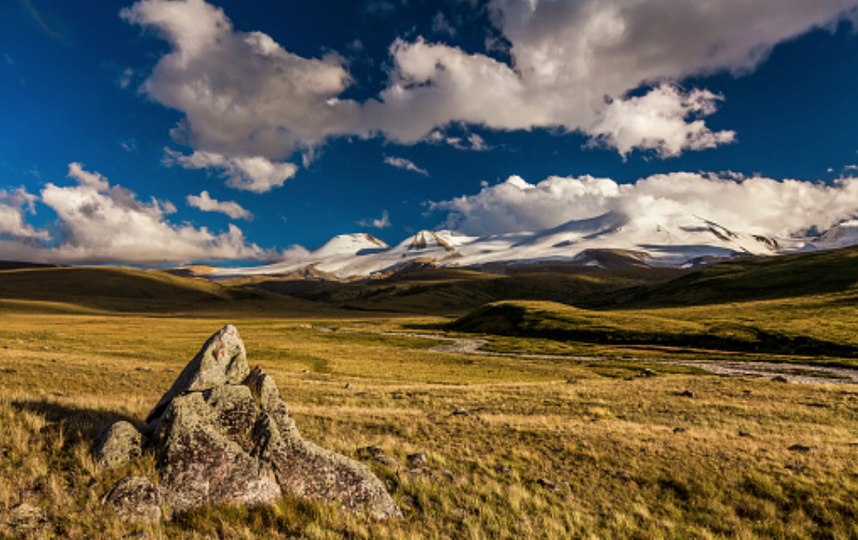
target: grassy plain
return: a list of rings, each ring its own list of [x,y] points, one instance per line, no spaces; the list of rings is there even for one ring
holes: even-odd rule
[[[308,538],[468,539],[761,538],[858,538],[858,389],[848,385],[807,386],[756,379],[718,377],[689,368],[627,360],[625,356],[757,355],[744,349],[703,352],[698,348],[672,346],[670,338],[686,332],[702,334],[718,321],[830,342],[847,349],[858,345],[850,330],[857,314],[850,292],[709,306],[591,311],[554,304],[514,303],[521,332],[461,326],[457,330],[489,332],[496,350],[531,352],[603,352],[616,359],[580,361],[434,353],[435,340],[382,333],[445,333],[447,321],[335,310],[312,303],[170,277],[139,282],[131,270],[108,293],[70,294],[64,286],[36,297],[22,287],[5,289],[0,305],[0,516],[24,501],[46,510],[53,525],[34,536],[48,538]],[[402,465],[398,469],[368,461],[406,513],[402,521],[374,523],[323,505],[288,499],[273,507],[253,510],[220,507],[201,510],[174,522],[147,527],[123,523],[99,503],[101,496],[121,477],[137,472],[157,479],[151,455],[119,471],[98,472],[88,448],[98,428],[120,418],[139,423],[207,337],[226,323],[236,324],[247,346],[249,359],[274,377],[305,438],[353,458],[363,446],[379,445]],[[659,339],[629,341],[607,339],[577,340],[569,332],[597,329],[606,337],[618,332],[649,333]],[[407,464],[406,454],[425,451],[430,461],[421,471]],[[853,357],[809,354],[800,359],[850,364]],[[765,353],[771,359],[800,358],[782,351]],[[472,412],[471,416],[451,414],[459,406]],[[166,296],[150,287],[174,286]],[[656,376],[641,376],[645,367],[657,371]]]

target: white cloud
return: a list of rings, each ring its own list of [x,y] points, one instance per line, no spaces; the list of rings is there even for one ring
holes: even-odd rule
[[[199,196],[191,195],[187,196],[187,204],[192,207],[208,212],[217,212],[222,213],[234,219],[241,219],[250,220],[254,216],[247,210],[234,201],[219,201],[212,199],[207,191],[203,191]]]
[[[731,131],[711,132],[700,119],[687,121],[690,116],[712,114],[715,110],[714,102],[720,98],[705,90],[694,90],[685,94],[673,86],[663,85],[643,96],[614,101],[605,108],[599,118],[587,131],[594,136],[594,144],[603,144],[616,148],[624,157],[636,148],[654,150],[662,157],[677,157],[685,150],[699,150],[714,147],[735,141],[735,133]]]
[[[388,156],[384,158],[384,163],[400,169],[411,171],[425,176],[429,176],[429,172],[425,169],[419,167],[411,161],[405,158]]]
[[[236,189],[250,191],[256,193],[265,193],[274,188],[282,186],[285,181],[295,175],[297,171],[297,166],[289,162],[277,163],[260,156],[242,157],[230,157],[213,152],[197,151],[190,155],[184,155],[165,147],[164,163],[169,166],[178,165],[187,169],[211,169],[220,170],[223,177],[227,178],[226,185]]]
[[[184,113],[184,119],[174,131],[174,138],[190,145],[204,157],[194,160],[198,164],[216,155],[213,166],[241,172],[231,177],[234,186],[258,192],[266,191],[294,173],[294,165],[271,162],[289,156],[298,148],[321,144],[329,135],[347,132],[359,108],[354,102],[336,99],[352,82],[340,56],[331,54],[321,59],[305,59],[286,51],[266,34],[237,32],[221,9],[200,0],[143,0],[120,12],[125,20],[153,30],[170,43],[172,50],[161,58],[140,90],[150,99]]]
[[[0,238],[9,237],[16,239],[49,239],[47,231],[38,231],[25,222],[25,212],[34,213],[34,204],[39,197],[27,192],[25,188],[21,187],[13,191],[0,190]]]
[[[589,177],[552,177],[532,185],[516,175],[497,185],[483,188],[480,193],[441,202],[430,203],[430,210],[449,213],[444,226],[475,235],[482,235],[553,228],[569,221],[587,219],[613,212],[632,218],[656,221],[669,220],[671,216],[695,216],[710,220],[730,229],[755,234],[778,236],[800,235],[813,230],[825,230],[842,221],[858,217],[858,178],[846,178],[829,185],[792,180],[779,181],[767,178],[744,178],[728,173],[719,176],[690,173],[673,173],[648,177],[631,184],[619,184],[610,179]]]
[[[301,149],[318,146],[332,136],[381,134],[394,142],[409,144],[430,139],[432,133],[451,124],[474,124],[497,130],[525,130],[541,127],[580,132],[625,154],[635,149],[654,151],[663,158],[731,142],[736,138],[732,131],[713,131],[703,122],[722,98],[704,89],[679,89],[685,78],[724,72],[740,75],[753,71],[776,45],[818,27],[830,27],[835,21],[855,16],[858,0],[721,0],[714,2],[679,0],[489,0],[488,9],[493,23],[508,43],[509,65],[484,54],[470,54],[458,48],[420,38],[395,41],[390,48],[390,71],[388,85],[377,98],[361,103],[340,97],[353,82],[343,59],[335,54],[312,60],[288,52],[264,33],[235,31],[223,11],[200,0],[142,0],[121,13],[126,20],[157,31],[171,45],[141,89],[149,98],[186,115],[174,135],[200,152],[211,152],[229,159],[249,156],[281,161]],[[365,5],[369,11],[391,12],[395,3],[375,1]],[[437,30],[444,30],[442,18],[435,19]]]
[[[130,152],[135,152],[137,149],[137,142],[135,138],[131,138],[120,142],[120,145],[125,151]]]
[[[189,224],[175,225],[166,220],[165,216],[176,209],[172,204],[153,199],[148,202],[139,201],[134,193],[118,185],[111,186],[105,177],[97,173],[85,171],[79,163],[69,165],[69,177],[76,180],[76,186],[61,187],[49,182],[41,192],[40,201],[56,213],[56,229],[51,235],[45,232],[27,233],[33,229],[18,229],[18,238],[0,241],[0,248],[6,257],[23,259],[36,262],[73,263],[114,263],[140,265],[174,264],[205,260],[254,259],[271,260],[277,255],[247,242],[239,228],[231,224],[226,232],[216,234],[204,227],[196,228]],[[6,227],[5,218],[0,217],[0,227]],[[33,195],[22,199],[29,202],[35,200]]]
[[[391,226],[388,210],[384,210],[381,219],[372,219],[362,220],[357,223],[363,227],[370,227],[380,229],[384,229]]]

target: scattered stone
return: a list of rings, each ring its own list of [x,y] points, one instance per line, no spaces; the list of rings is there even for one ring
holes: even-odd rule
[[[790,382],[788,378],[782,375],[777,375],[771,379],[773,382],[788,383]]]
[[[135,371],[142,372],[151,372],[153,371],[152,368],[144,367],[139,367],[135,368]]]
[[[499,465],[492,468],[497,472],[497,473],[507,475],[505,474],[509,474],[513,473],[511,468],[504,465]]]
[[[156,523],[162,520],[162,500],[160,492],[157,487],[153,485],[149,479],[144,477],[126,477],[113,486],[102,500],[102,504],[111,506],[120,518],[126,521],[145,523]]]
[[[578,384],[579,382],[579,381],[573,378],[571,378],[566,381],[566,384]]]
[[[96,464],[103,469],[110,469],[118,467],[142,455],[143,436],[132,424],[126,421],[121,421],[104,428],[98,434],[93,445],[93,454]]]
[[[17,370],[10,368],[0,368],[0,372],[7,374],[13,374],[17,373]]]
[[[540,486],[551,491],[558,491],[557,485],[555,483],[548,480],[544,478],[539,478],[536,483]]]
[[[813,447],[808,446],[800,444],[795,444],[787,448],[790,451],[802,453],[810,453],[813,451]]]
[[[301,372],[305,374],[311,372],[307,369],[302,370]]]
[[[373,445],[360,448],[357,451],[358,458],[363,459],[372,459],[376,457],[384,455],[385,453],[384,449],[381,446]]]
[[[51,528],[52,524],[46,512],[40,508],[27,503],[23,503],[14,507],[7,513],[0,516],[0,533],[9,534],[15,536],[24,536],[28,537]]]
[[[641,377],[653,377],[658,375],[658,374],[655,370],[648,368],[644,368],[638,376]]]
[[[466,409],[462,407],[459,407],[454,410],[451,414],[451,415],[456,416],[466,416],[468,417],[473,415],[471,412]]]
[[[683,397],[695,398],[695,393],[687,389],[682,392],[679,395]]]
[[[673,433],[684,433],[688,430],[686,428],[680,427],[676,427],[673,429]]]
[[[750,433],[749,432],[740,430],[738,433],[739,436],[742,437],[750,438],[754,438],[754,436]]]
[[[437,471],[444,479],[450,482],[455,482],[456,478],[452,471],[448,469],[444,468],[438,468]]]
[[[228,504],[254,506],[271,504],[285,493],[295,497],[336,504],[350,511],[364,513],[377,520],[402,517],[401,512],[380,481],[366,466],[322,448],[302,438],[273,380],[258,367],[251,371],[247,363],[245,349],[236,329],[230,325],[213,335],[183,371],[147,417],[148,431],[151,435],[150,447],[157,457],[161,497],[175,517],[205,505]]]
[[[418,503],[416,499],[409,495],[404,495],[402,498],[402,502],[407,506],[411,508],[417,509],[419,507]]]
[[[454,508],[451,513],[456,519],[463,520],[469,516],[469,511],[467,509],[461,508]]]
[[[408,463],[414,466],[424,465],[428,462],[428,458],[427,454],[423,453],[413,453],[415,454],[410,454],[406,456]]]
[[[629,474],[624,471],[617,471],[615,475],[618,479],[625,481],[630,481],[633,479],[632,478]]]
[[[796,464],[789,464],[785,466],[785,468],[798,474],[802,474],[806,472],[807,472],[807,468],[803,466]]]
[[[352,384],[350,383],[348,383],[345,385],[345,389],[350,389],[352,388]]]
[[[390,468],[395,469],[400,469],[400,463],[394,458],[390,456],[384,455],[380,455],[372,458],[372,461],[378,462]]]

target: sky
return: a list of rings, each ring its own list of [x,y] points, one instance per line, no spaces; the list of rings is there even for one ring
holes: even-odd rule
[[[70,2],[59,0],[12,0],[0,6],[0,259],[55,263],[154,266],[206,262],[230,265],[275,262],[295,244],[314,250],[336,234],[369,233],[393,245],[422,229],[450,229],[477,236],[548,228],[617,208],[629,208],[651,220],[686,211],[748,233],[789,236],[815,234],[858,215],[858,0],[334,0],[263,2],[172,0]]]

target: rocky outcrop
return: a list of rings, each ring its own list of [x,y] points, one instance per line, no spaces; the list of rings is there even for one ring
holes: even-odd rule
[[[148,449],[156,454],[160,477],[159,494],[174,516],[208,504],[236,504],[254,506],[272,503],[284,494],[332,503],[354,512],[364,513],[378,520],[401,517],[401,512],[377,477],[365,466],[303,439],[273,380],[259,368],[249,371],[244,346],[235,327],[226,326],[210,338],[147,417],[149,437]],[[138,487],[126,486],[127,498],[152,492],[140,482]],[[115,425],[109,430],[124,433],[128,427]]]

